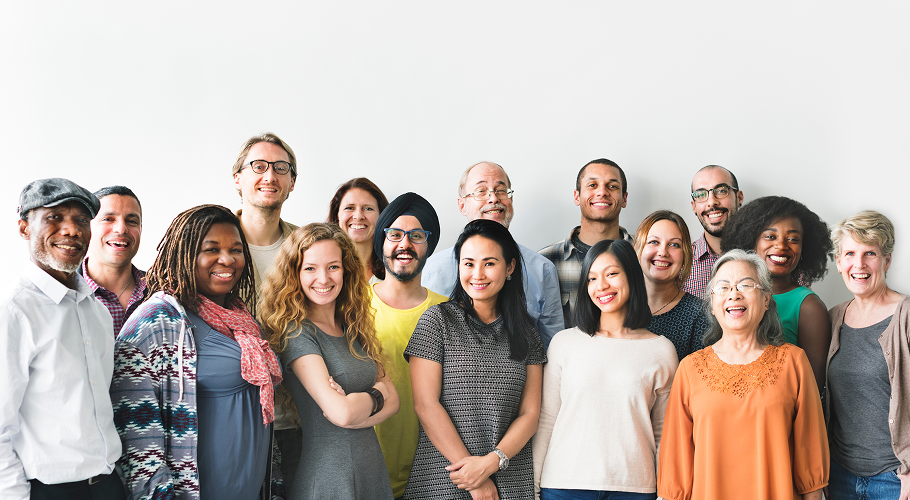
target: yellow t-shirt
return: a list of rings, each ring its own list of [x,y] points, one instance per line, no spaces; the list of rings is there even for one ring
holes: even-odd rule
[[[416,450],[419,431],[419,423],[415,411],[408,363],[402,356],[420,317],[431,306],[448,301],[447,297],[428,290],[427,299],[417,307],[404,310],[394,309],[383,303],[373,291],[371,285],[371,303],[374,310],[376,331],[386,357],[386,366],[400,399],[399,413],[374,427],[385,459],[395,499],[403,496]]]

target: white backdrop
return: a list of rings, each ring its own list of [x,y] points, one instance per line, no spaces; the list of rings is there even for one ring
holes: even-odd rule
[[[735,2],[422,2],[7,2],[0,9],[0,136],[4,176],[0,191],[0,283],[5,289],[18,273],[27,248],[16,232],[16,206],[21,188],[32,179],[65,176],[92,190],[111,184],[129,185],[141,198],[145,214],[143,241],[136,263],[146,269],[166,226],[179,211],[201,203],[240,204],[229,172],[238,148],[251,135],[272,130],[295,148],[301,174],[282,215],[297,224],[324,219],[333,189],[351,177],[369,176],[392,198],[409,189],[421,193],[436,206],[443,226],[440,248],[451,245],[465,222],[454,203],[461,170],[482,159],[503,164],[515,188],[513,235],[534,249],[565,237],[580,217],[571,197],[576,171],[590,159],[606,156],[628,172],[629,202],[620,223],[632,232],[649,212],[664,207],[685,215],[695,238],[702,232],[689,206],[689,181],[697,168],[716,162],[736,173],[747,200],[774,193],[801,200],[830,224],[861,209],[879,209],[896,223],[898,241],[888,283],[899,291],[910,292],[910,263],[904,250],[910,230],[910,214],[904,209],[910,141],[909,3]],[[850,297],[833,267],[827,279],[815,287],[829,307]]]

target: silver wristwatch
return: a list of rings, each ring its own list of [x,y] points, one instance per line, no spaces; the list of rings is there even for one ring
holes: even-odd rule
[[[506,469],[509,465],[509,459],[504,452],[497,448],[492,451],[499,457],[499,470],[502,471]]]

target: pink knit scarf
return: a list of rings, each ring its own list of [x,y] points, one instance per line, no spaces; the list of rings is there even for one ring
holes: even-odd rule
[[[239,299],[229,310],[220,306],[200,294],[199,316],[213,329],[237,341],[241,348],[241,375],[244,380],[260,387],[260,400],[263,416],[263,424],[274,422],[274,386],[282,381],[281,369],[274,352],[270,349],[268,341],[261,339],[260,326]]]

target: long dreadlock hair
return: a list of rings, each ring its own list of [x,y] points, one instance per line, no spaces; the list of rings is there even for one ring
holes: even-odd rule
[[[174,296],[183,307],[194,313],[198,313],[199,303],[195,270],[197,258],[206,235],[214,224],[227,223],[237,228],[243,246],[244,268],[239,280],[226,298],[225,305],[234,304],[241,300],[241,296],[249,298],[249,309],[251,314],[255,315],[256,290],[253,280],[253,261],[238,218],[228,209],[219,205],[206,204],[191,208],[179,214],[172,222],[157,247],[158,255],[146,275],[148,297],[158,291],[163,291]]]
[[[328,240],[338,245],[342,254],[343,283],[335,302],[335,311],[346,327],[345,333],[351,354],[360,359],[364,359],[355,349],[355,340],[361,344],[368,357],[377,364],[380,378],[386,373],[382,347],[376,335],[369,285],[365,271],[352,240],[339,226],[329,223],[311,223],[292,232],[281,246],[270,271],[262,282],[262,305],[259,316],[264,335],[273,350],[280,355],[287,347],[288,339],[300,335],[308,323],[309,302],[301,287],[300,275],[304,253],[317,242]],[[282,385],[276,395],[277,403],[292,415],[297,415],[297,411],[290,411],[293,407],[293,402]]]

